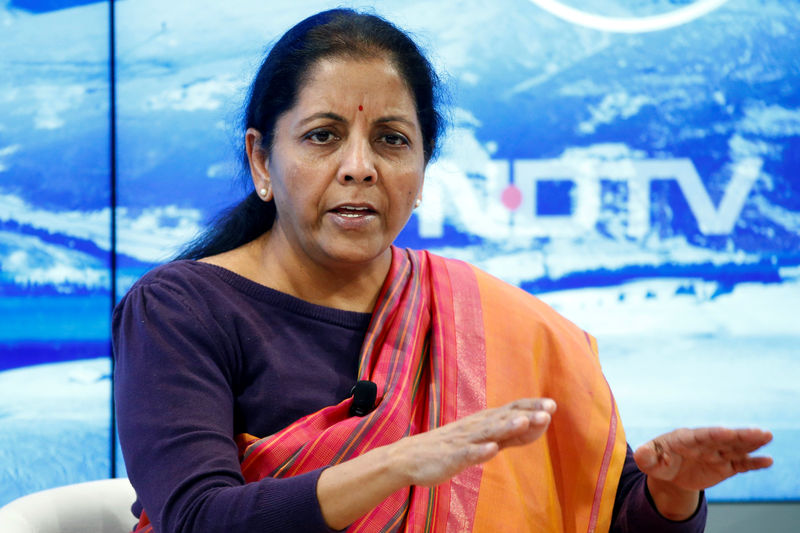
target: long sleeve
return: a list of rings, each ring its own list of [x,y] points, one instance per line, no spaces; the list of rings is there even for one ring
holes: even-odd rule
[[[221,331],[219,326],[202,307],[203,297],[184,287],[179,291],[169,283],[154,281],[136,286],[118,307],[113,318],[113,337],[115,352],[115,395],[120,438],[129,476],[157,533],[200,531],[206,533],[240,531],[327,531],[316,496],[316,484],[320,471],[285,479],[267,478],[257,483],[245,484],[241,475],[234,435],[236,408],[234,386],[241,361],[230,331]]]
[[[635,533],[639,532],[658,533],[702,533],[705,528],[707,513],[707,504],[703,493],[697,511],[689,519],[682,521],[672,521],[662,516],[657,510],[647,490],[646,483],[646,475],[640,471],[634,460],[632,449],[628,446],[626,457],[617,491],[610,533]]]

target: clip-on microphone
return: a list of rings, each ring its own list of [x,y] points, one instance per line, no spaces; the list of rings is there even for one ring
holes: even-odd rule
[[[374,407],[377,394],[377,384],[367,380],[359,380],[352,389],[353,399],[350,409],[350,416],[363,416],[369,413]]]

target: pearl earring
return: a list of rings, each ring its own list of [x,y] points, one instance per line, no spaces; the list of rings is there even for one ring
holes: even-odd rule
[[[414,207],[415,209],[419,207],[421,204],[421,199],[419,198],[417,198],[415,202]]]
[[[267,193],[268,192],[266,188],[261,188],[259,191],[260,196],[265,197],[266,197]]]

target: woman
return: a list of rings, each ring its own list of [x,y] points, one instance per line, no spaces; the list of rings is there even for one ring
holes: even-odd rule
[[[421,200],[424,171],[436,149],[442,121],[436,110],[436,77],[427,61],[408,37],[383,19],[346,10],[333,10],[312,16],[291,29],[271,50],[253,83],[245,119],[245,153],[255,191],[174,262],[153,270],[135,285],[114,312],[116,398],[121,442],[130,478],[137,491],[141,530],[170,531],[393,531],[702,531],[706,514],[702,490],[738,472],[765,467],[772,461],[748,455],[771,439],[768,432],[719,428],[676,431],[656,438],[633,453],[627,448],[614,402],[600,370],[593,339],[534,298],[463,263],[390,246]],[[378,398],[364,401],[351,391],[357,380],[375,383]]]

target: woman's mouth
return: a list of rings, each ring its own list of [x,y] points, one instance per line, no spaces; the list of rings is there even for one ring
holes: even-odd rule
[[[375,210],[367,206],[343,205],[333,208],[332,212],[337,215],[348,218],[357,218],[375,214]]]
[[[342,204],[335,207],[328,212],[336,226],[345,231],[367,231],[373,229],[378,213],[371,204],[358,203],[356,204]]]

